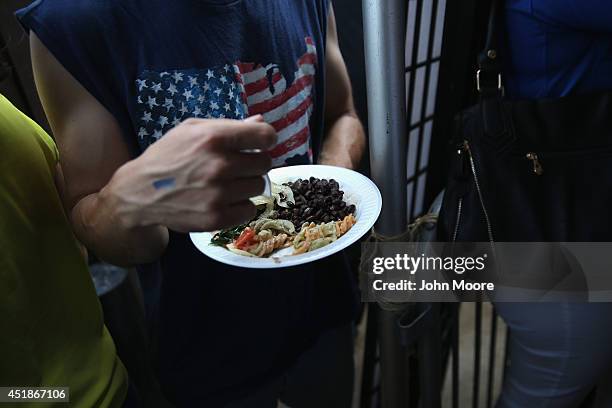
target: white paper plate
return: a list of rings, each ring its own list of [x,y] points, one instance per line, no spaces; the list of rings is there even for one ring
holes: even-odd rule
[[[319,165],[304,165],[272,169],[269,174],[271,181],[279,184],[291,181],[313,177],[321,179],[335,179],[344,193],[344,198],[348,205],[353,204],[357,207],[355,215],[357,222],[347,233],[329,245],[311,252],[291,257],[292,247],[277,252],[268,258],[254,258],[238,255],[222,247],[211,245],[210,242],[215,233],[194,233],[190,234],[192,241],[201,252],[213,259],[220,262],[238,267],[263,269],[295,266],[315,261],[327,257],[344,249],[355,242],[368,233],[378,218],[382,207],[382,197],[376,185],[366,177],[354,171],[338,167]]]

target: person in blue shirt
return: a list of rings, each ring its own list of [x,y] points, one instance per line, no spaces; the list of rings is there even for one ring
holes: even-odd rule
[[[334,15],[328,0],[137,0],[133,1],[37,0],[17,14],[25,27],[29,28],[34,71],[39,93],[62,154],[72,224],[79,239],[101,258],[118,265],[139,265],[156,340],[155,356],[161,383],[168,398],[179,407],[276,407],[278,399],[293,407],[349,407],[352,393],[352,321],[356,307],[354,286],[343,254],[309,265],[283,270],[249,270],[222,265],[197,252],[186,233],[233,224],[254,214],[246,199],[263,191],[260,176],[269,166],[317,163],[356,168],[364,150],[364,131],[355,113],[347,72],[338,46]],[[263,149],[266,153],[244,153],[245,149]]]
[[[590,396],[595,407],[612,407],[612,303],[496,303],[496,309],[510,327],[509,355],[511,359],[497,408],[512,408],[537,407],[560,408],[580,407]],[[513,99],[548,99],[612,89],[612,3],[606,0],[505,0],[506,48],[502,54],[505,63],[504,78],[507,97]]]

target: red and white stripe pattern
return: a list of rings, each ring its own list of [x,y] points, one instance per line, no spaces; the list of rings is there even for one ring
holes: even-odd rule
[[[243,97],[244,110],[250,116],[262,114],[266,122],[272,125],[278,133],[278,143],[271,151],[274,166],[279,166],[284,164],[287,158],[308,153],[311,160],[309,120],[313,110],[313,91],[317,60],[317,51],[311,37],[305,39],[307,49],[305,54],[298,59],[293,83],[289,85],[276,64],[270,64],[264,67],[258,64],[237,62],[234,66],[235,79]]]

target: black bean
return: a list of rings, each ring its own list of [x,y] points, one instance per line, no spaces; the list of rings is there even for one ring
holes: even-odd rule
[[[329,222],[341,219],[355,210],[354,206],[350,207],[343,200],[344,193],[339,188],[339,183],[335,180],[320,179],[313,177],[306,179],[299,179],[293,182],[284,183],[290,187],[293,192],[295,203],[287,203],[288,208],[279,206],[275,203],[275,210],[280,218],[290,220],[299,229],[305,223],[315,222],[313,223]]]

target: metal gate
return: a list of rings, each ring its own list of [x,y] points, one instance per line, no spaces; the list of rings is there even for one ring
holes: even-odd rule
[[[377,44],[391,49],[377,50],[377,57],[391,63],[396,60],[397,40],[404,49],[405,77],[399,81],[392,66],[377,65],[376,69],[386,68],[390,77],[384,85],[390,91],[368,92],[370,100],[370,135],[387,127],[387,137],[400,146],[405,146],[406,180],[406,220],[412,220],[422,214],[442,189],[446,181],[448,144],[454,115],[475,101],[473,73],[477,55],[485,31],[489,0],[466,0],[451,2],[444,0],[364,0],[364,15],[366,62],[372,63],[372,51],[368,60],[368,49]],[[361,401],[361,408],[372,407],[396,408],[411,407],[434,408],[442,406],[441,398],[444,374],[447,368],[450,372],[451,401],[448,406],[463,408],[461,396],[469,395],[469,406],[478,408],[482,399],[485,407],[491,407],[494,401],[493,383],[500,368],[492,357],[497,349],[498,317],[486,305],[488,322],[483,325],[483,304],[423,304],[407,305],[401,312],[382,311],[376,304],[369,307]],[[471,362],[470,390],[459,392],[460,355],[459,328],[460,308],[464,308],[474,325],[471,340],[474,356]],[[383,189],[393,182],[375,160],[388,159],[390,167],[403,162],[403,158],[385,157],[382,153],[393,156],[393,149],[374,146],[371,151],[373,176],[382,178]],[[405,124],[397,124],[394,87],[405,81]],[[382,219],[377,226],[378,231],[390,236],[400,232],[392,226],[392,220]],[[396,201],[388,208],[388,214],[401,207],[402,198],[386,190],[387,196]],[[405,38],[397,39],[399,23],[405,28]],[[392,123],[379,123],[380,129],[373,123],[383,117]],[[404,140],[396,140],[397,132],[403,132]],[[488,342],[483,340],[483,329],[487,330]],[[398,16],[401,12],[403,21]]]

